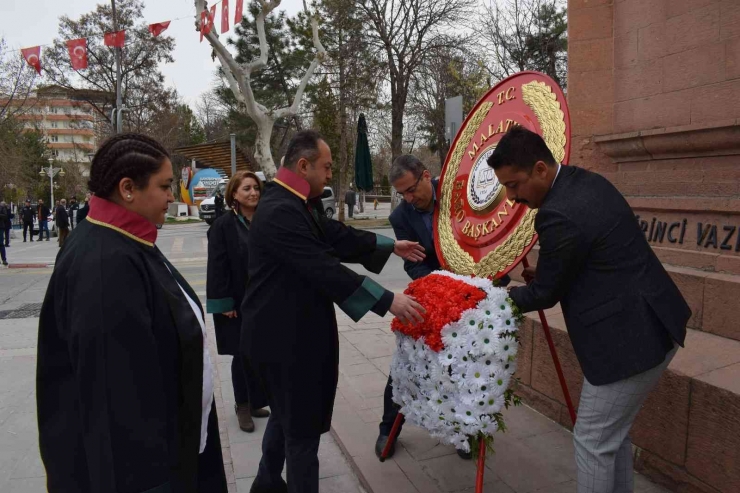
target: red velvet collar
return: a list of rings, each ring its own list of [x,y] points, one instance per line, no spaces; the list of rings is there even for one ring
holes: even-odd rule
[[[310,192],[310,187],[309,183],[294,172],[282,166],[278,171],[273,181],[293,193],[304,201],[306,201]]]
[[[148,246],[153,247],[157,237],[157,231],[156,226],[140,215],[134,212],[128,210],[114,202],[94,196],[90,200],[87,218],[90,222],[101,226],[110,228],[135,240]]]

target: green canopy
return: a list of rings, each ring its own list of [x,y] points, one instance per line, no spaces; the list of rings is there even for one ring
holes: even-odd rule
[[[364,114],[360,114],[357,129],[358,133],[355,154],[355,181],[359,190],[372,191],[374,185],[373,180],[373,174],[371,158],[367,134],[367,126]]]

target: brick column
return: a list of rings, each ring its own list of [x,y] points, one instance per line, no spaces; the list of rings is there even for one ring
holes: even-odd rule
[[[568,21],[569,49],[567,98],[571,117],[572,133],[571,163],[603,173],[617,172],[618,167],[594,145],[593,136],[613,133],[614,95],[614,0],[568,0]]]

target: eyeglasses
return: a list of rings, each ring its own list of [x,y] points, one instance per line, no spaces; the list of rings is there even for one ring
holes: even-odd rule
[[[402,192],[398,192],[400,195],[404,196],[408,194],[412,194],[415,193],[416,189],[424,175],[421,173],[414,185]]]

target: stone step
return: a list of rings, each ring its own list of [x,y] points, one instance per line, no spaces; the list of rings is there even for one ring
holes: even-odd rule
[[[740,409],[740,342],[689,328],[685,348],[681,348],[639,414],[632,432],[633,442],[636,446],[636,468],[655,481],[674,491],[690,491],[730,493],[740,491]],[[538,315],[534,313],[527,315],[521,334],[518,375],[520,382],[518,392],[526,403],[567,428],[573,428]],[[559,305],[545,312],[573,402],[577,409],[583,377],[567,333]]]

